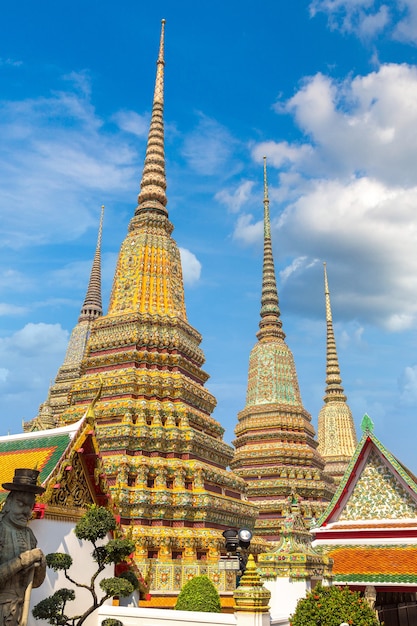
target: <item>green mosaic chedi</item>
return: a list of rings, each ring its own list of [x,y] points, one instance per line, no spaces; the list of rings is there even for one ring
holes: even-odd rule
[[[279,540],[282,523],[289,512],[289,496],[295,491],[301,499],[300,505],[301,513],[307,520],[319,516],[334,493],[335,484],[332,478],[323,472],[324,461],[317,449],[318,445],[310,416],[303,406],[301,398],[293,355],[286,343],[281,321],[272,249],[268,193],[265,162],[264,169],[264,255],[260,320],[257,336],[258,340],[250,354],[246,407],[238,414],[238,424],[236,428],[235,453],[231,466],[235,473],[246,480],[248,487],[248,499],[258,506],[260,513],[255,526],[256,533],[270,540]]]

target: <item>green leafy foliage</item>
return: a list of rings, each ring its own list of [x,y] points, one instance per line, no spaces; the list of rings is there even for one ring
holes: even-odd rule
[[[62,553],[49,553],[46,557],[47,566],[55,571],[66,570],[70,568],[73,562],[72,556]]]
[[[107,555],[106,556],[106,563],[119,563],[125,559],[134,552],[135,546],[134,542],[130,540],[126,539],[113,539],[108,542],[105,547]]]
[[[123,626],[123,622],[120,621],[120,620],[113,618],[106,618],[101,622],[101,626]]]
[[[220,598],[217,590],[211,580],[205,575],[194,577],[185,584],[178,597],[175,607],[176,610],[194,611],[211,612],[220,613],[221,609]]]
[[[100,587],[105,593],[107,597],[111,597],[115,596],[126,597],[133,593],[134,589],[133,585],[125,578],[117,577],[103,579],[100,583]]]
[[[75,533],[77,538],[86,540],[92,542],[93,544],[99,539],[103,539],[111,531],[116,530],[116,522],[112,513],[105,508],[92,505],[83,517],[77,524],[75,528]]]
[[[54,593],[53,595],[39,602],[33,609],[33,616],[37,619],[43,619],[56,626],[63,626],[67,623],[68,617],[63,612],[65,605],[68,600],[75,600],[75,595],[74,591],[66,588],[64,588]]]
[[[139,581],[133,571],[129,570],[128,571],[122,572],[119,576],[119,578],[124,578],[130,582],[135,590],[139,589]]]
[[[66,603],[77,599],[74,590],[62,589],[37,604],[32,612],[35,619],[43,619],[53,626],[81,626],[87,617],[112,596],[127,597],[138,587],[139,583],[135,574],[129,570],[129,565],[125,561],[134,550],[134,542],[128,539],[115,538],[110,540],[104,545],[97,546],[95,542],[106,537],[109,532],[116,529],[116,522],[111,512],[104,508],[93,505],[78,523],[75,528],[75,533],[78,538],[88,541],[93,544],[92,559],[97,565],[96,571],[92,575],[88,584],[74,580],[68,571],[71,567],[73,560],[71,556],[63,553],[48,554],[46,557],[47,565],[55,571],[64,571],[64,576],[76,587],[88,590],[91,595],[91,606],[87,608],[83,614],[70,617],[66,614]],[[121,564],[126,568],[120,577],[112,577],[104,579],[97,585],[97,577],[104,569],[106,564]],[[96,586],[100,587],[104,595],[101,596]]]
[[[339,587],[335,586],[325,587],[319,584],[304,598],[299,600],[295,612],[290,618],[290,622],[291,626],[339,626],[343,622],[357,626],[379,626],[379,622],[374,612],[363,598],[361,598],[360,593],[351,591],[348,587]]]

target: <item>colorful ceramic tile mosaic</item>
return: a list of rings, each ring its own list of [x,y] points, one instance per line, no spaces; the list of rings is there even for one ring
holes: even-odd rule
[[[373,449],[370,453],[365,467],[349,499],[339,520],[368,520],[404,518],[417,518],[417,503],[406,488],[394,474],[392,470],[381,457],[377,450]]]
[[[153,589],[166,593],[180,588],[189,577],[207,570],[212,578],[219,576],[218,587],[225,589],[229,580],[225,572],[219,575],[218,559],[225,546],[222,531],[227,528],[253,527],[258,508],[247,500],[245,481],[227,469],[233,456],[233,449],[223,441],[223,428],[211,415],[217,402],[205,386],[208,376],[202,368],[205,358],[200,346],[202,337],[187,321],[179,248],[172,237],[173,226],[168,219],[164,149],[163,98],[164,61],[164,26],[163,22],[151,121],[138,204],[121,247],[113,283],[108,314],[94,318],[82,364],[82,374],[72,383],[66,408],[59,419],[62,424],[71,423],[83,415],[94,396],[101,395],[95,409],[99,444],[110,489],[123,523],[136,543],[135,561],[144,573],[152,567]]]
[[[281,525],[289,511],[288,498],[294,490],[301,498],[301,510],[306,519],[319,516],[332,496],[336,487],[332,477],[324,472],[324,461],[318,452],[311,417],[303,407],[293,355],[285,342],[285,335],[282,329],[272,250],[266,168],[266,160],[264,166],[264,256],[260,321],[257,342],[250,354],[246,407],[239,413],[234,444],[236,448],[231,468],[248,483],[248,499],[258,505],[260,513],[255,526],[257,534],[269,540],[279,540]]]

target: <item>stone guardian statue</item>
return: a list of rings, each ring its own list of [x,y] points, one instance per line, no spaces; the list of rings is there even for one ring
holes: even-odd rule
[[[43,493],[45,489],[37,484],[39,471],[32,469],[16,469],[12,483],[5,483],[1,486],[10,492],[0,513],[0,626],[25,626],[26,622],[31,588],[39,587],[45,578],[46,564],[42,551],[38,548],[36,539],[32,531],[27,525],[30,518],[37,494]]]

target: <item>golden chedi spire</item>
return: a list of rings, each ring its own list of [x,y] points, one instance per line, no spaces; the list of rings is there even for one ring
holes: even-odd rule
[[[166,205],[167,203],[164,146],[164,122],[163,118],[164,106],[164,46],[165,20],[162,20],[159,54],[157,61],[157,69],[153,103],[151,120],[144,166],[141,183],[141,189],[138,199],[138,206],[135,212],[136,215],[143,211],[155,211],[167,215]]]
[[[357,441],[353,418],[343,389],[334,333],[326,263],[324,263],[324,277],[327,335],[326,380],[326,387],[324,399],[325,403],[319,414],[318,425],[318,432],[319,450],[326,462],[325,471],[333,477],[339,483],[356,448]]]
[[[121,249],[110,301],[109,315],[125,314],[128,310],[135,313],[166,316],[180,318],[186,322],[186,314],[180,253],[171,236],[174,227],[168,218],[166,188],[164,145],[164,123],[163,119],[164,101],[164,41],[165,19],[162,25],[152,112],[145,159],[138,200],[138,205],[129,226],[129,233],[123,244]]]
[[[280,537],[281,524],[287,513],[289,495],[295,490],[300,495],[303,514],[307,518],[318,515],[332,496],[334,489],[334,481],[323,473],[324,462],[317,450],[317,444],[310,414],[303,407],[293,355],[286,343],[281,321],[272,250],[266,165],[264,157],[264,251],[260,329],[257,334],[258,340],[250,354],[246,407],[239,413],[234,444],[236,449],[231,468],[248,483],[248,500],[257,504],[260,514],[255,526],[255,533],[271,540],[276,540]]]
[[[91,331],[92,322],[102,315],[101,274],[101,248],[104,211],[104,205],[101,210],[96,247],[86,294],[77,323],[71,333],[64,360],[57,373],[55,380],[49,387],[47,400],[41,404],[36,418],[24,424],[24,430],[41,430],[55,427],[59,417],[69,405],[68,395],[74,381],[80,377],[82,361],[86,352],[87,341]]]
[[[62,424],[80,419],[100,390],[101,395],[94,407],[98,441],[113,498],[118,502],[122,525],[131,527],[139,569],[148,571],[151,556],[154,585],[160,584],[165,594],[176,579],[174,575],[161,579],[158,568],[177,568],[183,562],[195,565],[194,572],[207,561],[216,562],[224,545],[222,531],[228,528],[252,527],[257,509],[245,499],[245,481],[227,469],[233,456],[233,449],[223,441],[224,428],[211,416],[217,401],[204,385],[209,377],[202,368],[205,358],[200,346],[202,336],[188,323],[184,301],[184,290],[179,249],[171,235],[173,227],[168,218],[166,192],[163,121],[164,27],[163,21],[151,120],[138,203],[119,253],[108,313],[94,321],[83,363],[83,374],[70,391],[71,405],[62,416]]]

